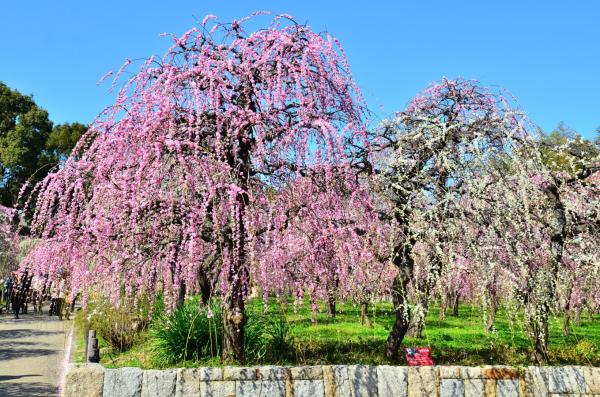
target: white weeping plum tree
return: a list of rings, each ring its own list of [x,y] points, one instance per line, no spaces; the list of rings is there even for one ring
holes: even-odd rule
[[[476,234],[471,234],[470,256],[482,258],[483,248],[487,251],[486,264],[500,266],[507,273],[505,289],[510,291],[509,296],[517,300],[524,309],[525,326],[532,343],[532,362],[543,363],[548,362],[548,320],[552,311],[557,309],[561,292],[571,291],[566,296],[569,302],[593,295],[588,289],[600,270],[599,220],[598,209],[600,205],[599,185],[594,176],[599,169],[600,159],[597,155],[589,156],[570,149],[572,142],[568,140],[561,148],[553,147],[552,151],[567,154],[571,172],[559,170],[548,161],[548,147],[543,139],[528,139],[524,145],[498,166],[488,171],[488,178],[498,181],[470,197],[469,210],[479,226]],[[569,321],[568,305],[565,309],[565,321]]]
[[[476,179],[480,179],[495,160],[513,152],[527,133],[521,112],[511,107],[508,97],[481,86],[476,81],[443,79],[415,97],[404,110],[378,128],[372,137],[370,164],[365,169],[373,174],[372,188],[387,204],[380,213],[381,219],[390,223],[404,237],[393,248],[389,258],[398,271],[391,290],[395,313],[395,321],[386,344],[386,357],[397,360],[400,343],[413,323],[416,335],[420,334],[433,288],[444,266],[454,258],[452,246],[462,238],[458,225],[467,215],[463,208],[463,200],[476,189],[482,189],[485,185],[471,183]],[[415,281],[415,246],[421,245],[422,262],[428,264],[424,275],[415,285],[420,299],[412,311],[407,296],[409,284]]]

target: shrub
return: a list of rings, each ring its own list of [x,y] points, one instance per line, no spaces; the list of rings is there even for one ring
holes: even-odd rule
[[[149,321],[146,304],[132,306],[124,304],[114,305],[105,301],[99,301],[94,304],[93,308],[88,317],[90,324],[90,328],[96,330],[99,335],[114,349],[120,352],[125,351],[132,347],[140,333],[147,328]]]

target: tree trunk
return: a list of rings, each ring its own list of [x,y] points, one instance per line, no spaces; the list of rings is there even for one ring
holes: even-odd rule
[[[243,364],[245,360],[244,351],[244,325],[246,321],[244,301],[240,294],[237,294],[225,302],[223,314],[224,330],[223,360],[227,363],[236,363]]]
[[[542,364],[547,363],[548,357],[547,347],[548,337],[548,317],[549,307],[547,303],[537,304],[534,311],[532,318],[529,319],[529,331],[533,341],[533,350],[531,358],[534,364]]]
[[[374,327],[369,317],[369,312],[368,314],[369,306],[369,301],[362,301],[360,304],[361,309],[360,318],[361,325],[365,325],[370,328]]]
[[[240,172],[237,182],[239,188],[236,193],[232,229],[225,237],[227,246],[231,257],[227,272],[227,283],[229,288],[222,302],[223,310],[224,333],[223,338],[223,359],[225,363],[237,363],[243,365],[245,361],[244,347],[245,341],[245,334],[244,327],[247,320],[245,310],[245,300],[248,295],[249,282],[250,280],[246,248],[246,212],[249,201],[249,173]],[[236,155],[228,159],[232,170],[240,169],[246,170],[251,168],[250,147],[251,143],[249,139],[244,138],[244,134],[240,134],[237,141]],[[246,100],[251,101],[242,94],[240,99],[241,103]]]
[[[568,293],[565,299],[564,313],[563,330],[563,334],[566,336],[570,336],[571,332],[570,319],[571,321],[571,303],[573,287],[573,280],[570,280],[567,285],[567,289]]]
[[[485,332],[490,333],[495,330],[495,319],[499,304],[497,296],[489,296],[487,300],[488,300],[488,306],[486,314]]]
[[[385,353],[386,358],[394,362],[398,362],[400,346],[409,326],[411,314],[410,307],[407,298],[407,294],[406,287],[413,276],[414,263],[411,252],[415,242],[411,239],[407,244],[394,247],[394,257],[393,264],[398,268],[398,273],[394,279],[391,291],[393,304],[395,315],[395,320],[386,342]]]
[[[431,298],[432,291],[433,291],[441,273],[442,261],[437,254],[432,261],[432,264],[427,279],[419,285],[417,294],[418,300],[417,305],[414,311],[409,328],[407,332],[407,336],[413,338],[421,339],[425,324]]]
[[[318,305],[318,299],[316,296],[312,295],[310,296],[311,314],[311,324],[313,324],[313,325],[317,323]]]
[[[209,279],[204,271],[200,270],[198,274],[198,281],[200,293],[201,300],[203,305],[207,305],[209,303],[212,292],[212,287]]]
[[[401,343],[408,329],[410,322],[410,308],[406,296],[404,277],[398,275],[394,281],[392,289],[392,298],[395,314],[395,321],[389,336],[386,342],[385,354],[388,359],[397,362],[399,359],[398,355]]]
[[[562,261],[564,247],[566,223],[566,212],[561,199],[558,185],[552,185],[546,188],[545,192],[550,204],[553,209],[552,216],[548,226],[551,228],[552,232],[550,239],[550,261],[548,270],[536,270],[535,274],[530,275],[533,279],[533,287],[532,291],[534,294],[531,301],[528,315],[530,318],[529,322],[530,334],[533,338],[534,350],[532,355],[532,359],[535,364],[543,364],[547,363],[548,357],[547,345],[548,339],[548,318],[551,305],[555,300],[556,280],[560,264]]]
[[[19,311],[21,310],[26,298],[27,293],[30,286],[33,275],[30,277],[27,270],[25,270],[22,275],[20,281],[17,285],[18,285],[18,289],[15,295],[15,300],[14,298],[13,305],[14,315],[17,320],[19,317]]]
[[[571,335],[570,318],[571,314],[571,310],[567,307],[566,306],[564,313],[564,318],[563,325],[562,329],[565,336],[569,336]]]
[[[576,326],[580,326],[581,324],[581,316],[582,308],[579,306],[577,306],[574,311],[574,313],[573,324]]]
[[[235,230],[227,241],[229,247],[232,254],[228,268],[227,278],[229,290],[225,295],[223,302],[223,321],[224,325],[223,346],[223,359],[225,363],[232,363],[245,364],[245,358],[244,350],[245,338],[244,326],[246,322],[245,305],[245,300],[249,286],[249,271],[246,259],[246,250],[245,207],[249,197],[245,191],[247,185],[242,183],[242,191],[237,194],[236,200],[237,207],[235,213]]]
[[[446,312],[448,303],[447,294],[443,293],[442,292],[440,299],[440,305],[439,320],[441,321],[445,321],[446,317]]]
[[[406,336],[411,338],[420,339],[422,338],[422,333],[425,325],[425,321],[428,310],[427,302],[424,302],[417,304],[413,313]]]
[[[179,286],[177,298],[176,303],[176,308],[179,308],[183,306],[185,300],[186,292],[186,287],[184,282],[181,282],[180,286]]]
[[[336,298],[334,293],[330,291],[329,291],[327,295],[328,295],[327,300],[327,304],[328,316],[331,318],[335,318],[336,314]]]
[[[461,293],[457,292],[453,294],[451,304],[452,302],[452,314],[454,317],[458,317],[459,315],[459,308],[460,294]]]
[[[237,363],[243,365],[245,361],[244,347],[245,339],[244,327],[246,322],[245,305],[245,299],[247,292],[249,277],[249,271],[247,267],[244,249],[245,237],[245,232],[243,222],[244,217],[240,216],[237,220],[239,222],[237,235],[239,244],[237,248],[237,260],[233,259],[228,272],[229,291],[225,296],[223,303],[223,322],[224,326],[223,345],[223,359],[225,363]]]

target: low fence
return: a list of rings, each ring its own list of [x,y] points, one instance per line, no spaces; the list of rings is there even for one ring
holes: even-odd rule
[[[258,397],[413,397],[421,396],[448,397],[469,397],[473,396],[500,397],[535,396],[600,396],[600,368],[572,366],[558,367],[535,367],[517,368],[500,366],[478,367],[440,366],[419,367],[342,365],[320,366],[284,367],[273,366],[174,369],[164,370],[145,370],[130,367],[117,369],[108,369],[96,364],[71,365],[66,375],[63,397],[140,397],[163,396]]]

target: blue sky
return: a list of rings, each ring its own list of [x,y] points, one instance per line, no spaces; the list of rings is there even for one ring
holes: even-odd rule
[[[600,120],[600,1],[400,1],[332,1],[328,0],[230,1],[53,0],[23,1],[0,0],[0,80],[24,93],[33,94],[37,103],[47,109],[54,122],[78,121],[88,123],[113,99],[108,92],[109,84],[95,85],[99,78],[109,70],[118,69],[125,58],[144,58],[154,54],[162,55],[170,43],[158,34],[165,32],[181,34],[208,14],[215,14],[225,21],[244,16],[257,9],[291,14],[300,22],[306,22],[317,31],[328,31],[340,39],[347,53],[354,77],[367,99],[369,106],[380,119],[403,108],[409,99],[429,83],[444,76],[474,78],[486,85],[500,86],[511,92],[533,120],[545,130],[551,130],[561,120],[587,137],[593,137]]]

